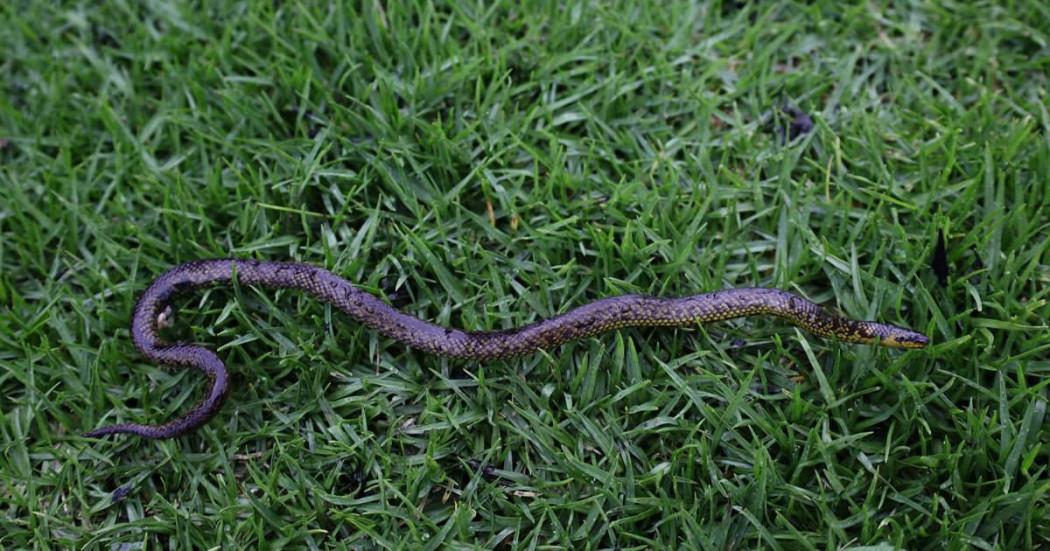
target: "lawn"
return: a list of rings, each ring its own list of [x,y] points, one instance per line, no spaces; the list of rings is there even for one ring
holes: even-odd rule
[[[1050,8],[1046,2],[699,3],[686,1],[546,2],[175,2],[52,3],[16,0],[0,6],[0,546],[116,549],[278,547],[435,548],[1016,549],[1050,546],[1050,387]],[[147,363],[131,342],[128,326],[135,299],[151,280],[179,262],[224,256],[307,262],[328,268],[409,313],[442,324],[476,330],[512,328],[616,294],[686,295],[729,287],[767,286],[790,290],[851,316],[912,327],[933,339],[926,350],[902,351],[826,340],[765,317],[692,327],[622,330],[507,361],[484,363],[437,358],[383,337],[302,293],[238,285],[180,297],[168,339],[202,343],[218,351],[234,377],[228,404],[207,426],[177,439],[85,438],[82,432],[113,422],[162,422],[193,406],[206,384],[200,373]],[[790,137],[791,106],[811,116],[812,131]]]

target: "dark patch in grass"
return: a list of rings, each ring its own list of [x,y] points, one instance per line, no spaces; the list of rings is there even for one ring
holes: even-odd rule
[[[770,123],[776,136],[778,137],[781,143],[785,143],[790,142],[812,131],[814,124],[810,116],[799,108],[791,104],[784,104],[772,115]]]
[[[120,501],[127,497],[133,490],[133,487],[129,485],[120,486],[111,493],[111,501],[115,503]]]

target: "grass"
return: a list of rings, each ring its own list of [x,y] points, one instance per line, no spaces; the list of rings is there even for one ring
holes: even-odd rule
[[[1050,545],[1050,430],[1045,422],[1050,371],[1050,111],[1050,8],[1036,0],[1000,3],[724,3],[641,2],[368,2],[337,7],[324,3],[3,3],[0,7],[0,428],[0,547],[185,548],[260,546],[394,548],[501,547],[772,549],[883,548],[1018,549]],[[857,317],[909,325],[933,337],[929,349],[904,353],[822,340],[770,319],[673,330],[629,330],[511,361],[483,365],[433,358],[380,337],[298,293],[218,289],[181,300],[172,337],[214,345],[234,373],[235,387],[222,413],[199,431],[171,441],[82,438],[82,431],[113,421],[161,421],[191,406],[203,385],[199,374],[150,365],[134,350],[126,327],[136,296],[153,277],[180,261],[228,255],[321,264],[423,318],[473,329],[511,328],[604,296],[632,292],[679,295],[731,286],[762,285],[794,290]],[[777,107],[787,101],[813,115],[814,131],[787,144],[777,137]],[[930,267],[939,231],[945,233],[950,276],[943,287]]]

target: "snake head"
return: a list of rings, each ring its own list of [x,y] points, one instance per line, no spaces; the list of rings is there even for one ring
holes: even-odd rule
[[[926,347],[930,341],[928,337],[923,334],[901,328],[897,330],[880,337],[880,344],[888,347],[904,349],[918,349]]]
[[[910,329],[888,324],[869,321],[855,322],[856,330],[853,337],[845,339],[849,342],[854,342],[866,344],[877,344],[884,347],[903,349],[918,349],[926,347],[930,341],[928,337]]]

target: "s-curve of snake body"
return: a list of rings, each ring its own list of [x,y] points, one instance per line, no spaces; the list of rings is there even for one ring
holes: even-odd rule
[[[897,348],[922,348],[930,342],[926,336],[908,329],[882,323],[844,318],[792,293],[770,288],[734,288],[678,298],[664,298],[636,295],[623,295],[596,300],[554,317],[510,330],[472,332],[438,326],[401,312],[326,269],[303,263],[226,259],[216,259],[181,263],[157,278],[140,297],[132,314],[131,333],[135,345],[146,358],[154,362],[201,369],[211,382],[202,401],[186,414],[163,424],[153,425],[129,423],[104,426],[86,433],[89,438],[123,432],[153,439],[172,438],[200,427],[218,412],[228,392],[229,376],[221,359],[210,349],[185,343],[166,343],[159,337],[158,330],[170,323],[172,297],[194,289],[236,281],[242,285],[299,289],[339,309],[366,326],[403,343],[425,351],[454,358],[483,361],[519,356],[609,331],[629,327],[656,326],[687,326],[753,315],[770,315],[782,318],[812,333],[852,343],[873,344]]]

